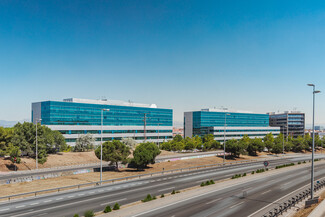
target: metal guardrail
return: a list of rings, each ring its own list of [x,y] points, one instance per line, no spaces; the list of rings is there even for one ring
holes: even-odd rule
[[[143,177],[151,177],[155,175],[174,174],[172,173],[181,172],[203,169],[210,167],[227,166],[224,168],[226,168],[232,165],[243,164],[249,164],[255,162],[259,162],[259,160],[241,160],[243,161],[227,162],[224,164],[222,163],[206,165],[177,169],[158,172],[139,175],[125,177],[113,179],[106,180],[102,181],[102,183],[107,184],[125,180],[126,181],[134,179],[139,179]],[[0,200],[7,199],[8,199],[8,201],[12,200],[13,198],[17,198],[25,196],[33,196],[35,197],[43,193],[45,194],[46,192],[51,193],[55,193],[60,192],[66,190],[70,190],[84,188],[88,186],[89,187],[97,187],[101,186],[99,181],[97,182],[93,182],[82,184],[67,186],[56,188],[42,190],[12,195],[11,195],[0,197]]]
[[[298,203],[302,201],[304,199],[308,197],[311,193],[311,192],[310,188],[306,188],[305,190],[287,200],[286,202],[282,203],[278,206],[270,210],[263,215],[261,216],[264,217],[277,217],[281,215],[290,209]],[[314,192],[324,187],[325,185],[325,179],[323,179],[323,180],[316,184],[315,184],[314,188]]]

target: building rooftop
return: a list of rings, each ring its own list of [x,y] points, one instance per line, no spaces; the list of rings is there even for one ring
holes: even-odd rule
[[[201,111],[212,112],[222,112],[237,113],[241,113],[256,114],[266,114],[264,113],[258,113],[249,111],[239,110],[232,110],[224,108],[207,108],[205,109],[201,109]]]
[[[272,112],[266,113],[270,115],[287,114],[304,114],[300,111],[285,111],[281,112],[277,111],[279,112]]]
[[[138,107],[151,108],[157,108],[157,105],[155,104],[146,104],[130,102],[126,102],[118,100],[114,100],[102,99],[98,100],[90,99],[70,98],[66,98],[68,99],[63,99],[63,102],[83,103],[88,104],[96,104],[107,105],[126,106]]]

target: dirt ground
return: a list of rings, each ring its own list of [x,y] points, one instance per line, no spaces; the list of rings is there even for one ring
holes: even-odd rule
[[[48,161],[43,164],[38,164],[39,168],[47,168],[65,166],[83,164],[87,164],[99,162],[99,160],[95,155],[93,151],[91,152],[72,152],[56,154],[50,154],[47,159],[47,160]],[[23,157],[20,164],[16,164],[17,166],[17,170],[28,170],[35,169],[36,165],[35,164],[35,159],[27,157]],[[8,159],[0,158],[0,171],[3,172],[8,172],[14,170],[14,166],[12,162]]]
[[[95,155],[93,151],[90,152],[73,152],[54,154],[49,155],[47,160],[48,161],[43,164],[38,164],[39,168],[46,168],[66,166],[75,165],[95,163],[99,163],[100,161]],[[17,168],[18,171],[35,169],[36,166],[35,161],[33,158],[23,157],[20,164],[16,164]],[[8,159],[0,158],[0,172],[7,172],[15,170],[14,164]],[[163,150],[159,156],[176,155],[177,153],[165,151],[164,151]]]
[[[67,186],[81,184],[98,181],[100,176],[99,172],[92,172],[94,173],[89,173],[66,176],[41,180],[37,180],[30,182],[19,183],[4,185],[1,186],[0,196],[3,196],[16,194],[34,191]],[[184,168],[197,166],[204,165],[214,164],[223,162],[223,158],[219,157],[208,157],[204,158],[192,159],[158,163],[149,166],[149,168],[143,171],[138,171],[135,169],[125,168],[120,169],[120,171],[111,171],[103,172],[103,180],[105,180],[124,177],[163,171],[163,167],[166,171],[168,170]],[[243,156],[237,159],[236,160],[244,160],[253,157]],[[226,160],[229,162],[235,160]]]

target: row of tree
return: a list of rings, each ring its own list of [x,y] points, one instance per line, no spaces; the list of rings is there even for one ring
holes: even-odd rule
[[[252,139],[245,135],[242,139],[238,140],[233,139],[226,141],[226,151],[237,157],[241,154],[246,154],[256,156],[257,152],[261,152],[266,150],[272,153],[278,154],[283,152],[283,145],[286,152],[292,151],[297,152],[307,151],[311,150],[312,142],[312,138],[308,133],[303,137],[291,138],[293,137],[284,138],[283,134],[278,135],[280,136],[274,137],[271,133],[262,138],[256,138]],[[160,147],[162,150],[173,151],[191,150],[198,149],[205,151],[211,150],[215,150],[223,148],[223,145],[217,141],[215,141],[213,135],[209,134],[202,137],[196,136],[192,138],[187,137],[184,139],[180,136],[176,136],[172,140],[162,143]],[[325,146],[325,138],[321,140],[317,134],[315,137],[315,147]]]
[[[21,155],[29,156],[35,158],[36,156],[36,127],[33,123],[26,122],[22,123],[17,123],[14,127],[10,128],[6,128],[0,127],[0,155],[2,156],[7,155],[11,156],[12,162],[15,157],[18,164],[19,163]],[[59,131],[53,131],[49,128],[45,126],[38,124],[37,129],[38,158],[38,162],[42,163],[46,162],[48,154],[56,153],[60,151],[63,151],[68,149],[65,139]]]
[[[138,169],[142,168],[146,168],[148,164],[154,164],[156,156],[160,154],[160,150],[155,143],[148,142],[137,145],[133,153],[133,158],[129,158],[131,153],[132,147],[126,144],[121,141],[118,140],[108,141],[102,144],[103,154],[102,156],[104,161],[108,161],[111,165],[115,165],[117,170],[119,162],[123,164],[129,163],[129,165]],[[101,147],[99,146],[95,149],[95,154],[99,160],[100,159],[101,151]]]
[[[214,137],[211,133],[202,137],[196,136],[191,138],[187,137],[184,140],[183,137],[179,135],[176,135],[172,140],[164,142],[159,147],[163,150],[169,151],[173,151],[192,150],[197,149],[205,151],[219,149],[221,148],[221,143],[215,140],[214,141]]]

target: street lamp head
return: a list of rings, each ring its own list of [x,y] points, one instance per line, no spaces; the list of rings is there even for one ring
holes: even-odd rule
[[[306,84],[309,86],[316,86],[313,84]]]
[[[322,92],[317,90],[313,92],[316,94]]]

